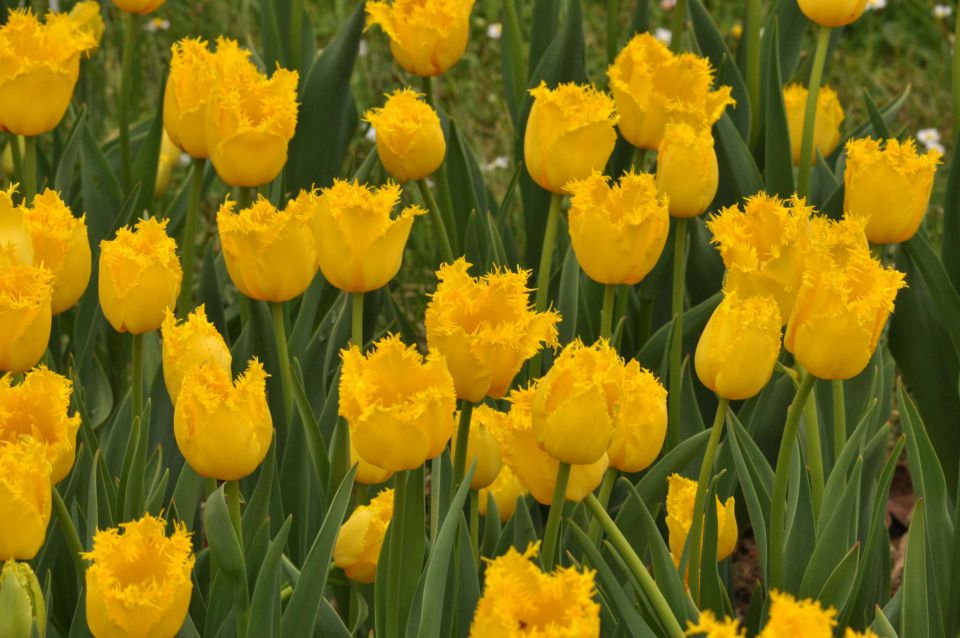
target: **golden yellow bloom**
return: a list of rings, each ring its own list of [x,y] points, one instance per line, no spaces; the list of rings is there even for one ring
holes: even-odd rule
[[[540,380],[532,407],[532,428],[539,446],[557,460],[572,464],[592,464],[604,457],[610,443],[619,412],[620,387],[624,376],[623,362],[606,340],[601,340],[589,347],[576,340],[563,349],[548,372]]]
[[[91,48],[86,51],[88,57],[94,53],[99,48],[105,28],[105,24],[100,11],[100,3],[96,0],[82,0],[74,5],[68,13],[69,17],[75,22],[80,30],[87,33],[93,38],[94,44]]]
[[[668,529],[670,550],[675,562],[679,564],[693,520],[693,512],[698,482],[673,473],[668,479],[668,489],[666,503],[666,522]],[[735,514],[735,499],[730,497],[723,503],[716,497],[716,512],[718,523],[718,538],[717,557],[719,562],[731,555],[736,546],[738,535],[738,529]]]
[[[614,148],[616,140],[615,125],[618,119],[611,98],[591,85],[561,84],[551,90],[542,81],[539,86],[529,91],[534,100],[527,120],[524,142],[525,165],[533,181],[546,190],[559,194],[563,194],[567,183],[589,177],[595,171],[602,171]]]
[[[180,148],[194,157],[203,158],[208,157],[205,127],[206,110],[215,84],[219,81],[216,61],[217,55],[210,51],[206,42],[200,38],[184,38],[171,45],[170,69],[164,94],[163,111],[164,127],[171,140]],[[218,48],[230,49],[233,56],[250,66],[252,74],[255,69],[247,56],[243,55],[234,40],[218,40]]]
[[[373,349],[365,357],[356,345],[341,351],[343,362],[339,387],[340,394],[339,413],[348,422],[352,441],[358,453],[369,462],[388,470],[397,471],[414,469],[442,452],[453,432],[456,397],[453,382],[442,356],[433,351],[425,358],[418,353],[415,346],[405,346],[397,335],[389,335],[374,344]]]
[[[707,58],[687,53],[676,55],[650,33],[643,33],[633,37],[620,52],[607,72],[611,90],[620,119],[619,128],[622,135],[637,148],[657,149],[663,140],[667,122],[676,117],[689,118],[702,121],[707,128],[719,120],[727,106],[736,103],[731,97],[731,88],[725,85],[713,91],[714,73]]]
[[[392,214],[400,200],[401,188],[391,181],[379,188],[371,187],[337,179],[332,186],[321,191],[317,216],[317,234],[319,267],[327,281],[345,292],[368,292],[385,286],[398,272],[414,218],[427,212],[418,206],[408,206],[395,218]]]
[[[66,13],[48,13],[43,24],[30,10],[14,9],[9,12],[6,24],[0,26],[0,129],[17,135],[34,136],[50,131],[60,122],[71,100],[79,72],[80,55],[96,47],[94,38]]]
[[[250,53],[241,50],[231,41],[218,41],[216,74],[214,85],[204,111],[205,145],[215,169],[223,181],[233,186],[249,187],[262,185],[271,181],[279,174],[287,160],[287,146],[296,129],[298,107],[297,100],[298,72],[279,68],[269,78],[258,72],[252,74],[248,60]],[[183,105],[174,115],[190,113]]]
[[[51,511],[51,466],[47,459],[47,450],[42,444],[26,437],[16,442],[0,441],[0,467],[4,468],[0,475],[0,518],[4,523],[0,528],[0,560],[30,560],[35,556],[44,542]]]
[[[698,343],[695,356],[696,372],[701,382],[720,397],[731,400],[743,400],[758,394],[770,379],[780,352],[782,321],[777,303],[772,296],[756,296],[744,297],[733,291],[728,291],[709,319]]]
[[[806,205],[804,200],[795,197],[785,201],[762,192],[746,199],[742,207],[735,205],[724,209],[708,221],[707,225],[719,250],[726,268],[724,289],[738,293],[741,297],[772,296],[779,306],[781,319],[784,323],[789,319],[803,276],[804,260],[809,242],[809,230],[812,208]]]
[[[179,161],[181,151],[171,139],[166,129],[164,129],[161,136],[161,142],[158,161],[156,177],[154,187],[154,195],[158,198],[162,196],[170,186],[173,170]]]
[[[52,314],[57,315],[72,307],[84,293],[88,285],[91,272],[91,251],[84,214],[77,219],[55,191],[46,189],[43,193],[35,196],[31,208],[23,208],[23,220],[32,240],[35,265],[41,265],[54,275],[52,306]]]
[[[513,546],[503,555],[489,562],[485,574],[484,591],[478,603],[470,630],[469,638],[532,638],[550,636],[560,638],[592,638],[600,636],[600,606],[595,600],[595,572],[591,570],[579,571],[575,567],[559,568],[549,574],[543,573],[534,561],[540,543],[530,545],[522,555]]]
[[[30,638],[34,635],[33,628],[35,623],[40,638],[44,638],[46,627],[46,607],[43,593],[36,576],[28,563],[8,560],[3,563],[0,573],[0,636],[7,638]]]
[[[480,490],[478,495],[479,503],[479,513],[483,516],[487,516],[488,500],[488,494],[493,496],[501,522],[506,523],[513,515],[516,509],[518,499],[527,494],[527,490],[509,466],[501,464],[501,468],[496,478],[488,487]]]
[[[701,636],[704,638],[746,638],[746,630],[740,626],[739,621],[735,618],[729,618],[719,619],[709,610],[701,611],[697,624],[689,620],[685,636]]]
[[[557,324],[561,318],[555,311],[535,312],[530,301],[527,283],[530,273],[524,270],[512,271],[498,269],[474,279],[468,272],[471,264],[461,258],[452,264],[443,264],[437,273],[438,285],[426,309],[425,322],[428,345],[442,354],[453,377],[458,397],[477,403],[485,397],[502,398],[524,362],[538,353],[543,345],[554,347],[557,343]]]
[[[866,8],[869,0],[798,0],[800,8],[809,19],[825,27],[839,27],[847,25],[855,21],[862,15]]]
[[[861,632],[856,631],[848,627],[845,631],[844,638],[880,638],[877,634],[868,628]]]
[[[788,594],[773,590],[770,594],[771,601],[769,611],[769,620],[757,638],[793,638],[798,635],[807,638],[831,638],[836,624],[836,612],[833,608],[823,609],[818,601],[810,600],[797,600]]]
[[[205,313],[205,306],[201,304],[188,317],[186,321],[179,323],[171,310],[167,309],[161,329],[162,339],[162,365],[165,384],[172,402],[176,404],[183,378],[189,370],[202,364],[215,366],[230,374],[232,359],[229,348],[213,324],[209,322]]]
[[[184,375],[174,412],[174,432],[179,449],[192,468],[202,476],[224,480],[238,480],[252,473],[266,456],[273,438],[273,424],[266,397],[265,382],[267,376],[260,361],[253,357],[248,363],[246,371],[234,382],[229,371],[209,363],[192,368]]]
[[[85,572],[87,625],[95,638],[171,638],[178,633],[186,617],[192,592],[191,573],[195,562],[190,535],[182,523],[173,522],[173,531],[168,537],[165,532],[167,521],[147,515],[138,520],[122,523],[119,527],[98,531],[93,538],[93,549],[82,556],[92,562]]]
[[[712,133],[708,127],[696,127],[682,122],[671,122],[666,125],[664,137],[658,149],[656,181],[658,189],[668,197],[670,214],[678,218],[693,218],[705,212],[716,195],[719,183],[719,171]]]
[[[429,4],[418,0],[375,0],[366,5],[367,29],[377,24],[389,36],[393,57],[407,72],[420,76],[435,76],[442,73],[459,61],[465,51],[469,35],[469,17],[475,0],[432,0]]]
[[[471,489],[478,490],[485,488],[491,485],[500,473],[502,465],[498,444],[488,427],[491,420],[497,418],[496,411],[487,406],[479,406],[474,412],[469,428],[466,456],[466,469],[476,462],[476,466],[471,483]],[[451,444],[451,455],[456,456],[457,444],[457,436],[453,436]],[[455,432],[459,432],[459,420]]]
[[[130,13],[144,15],[151,13],[156,10],[166,2],[166,0],[112,0],[114,4],[121,10]]]
[[[586,179],[569,182],[565,188],[571,193],[568,228],[573,248],[579,264],[591,279],[603,284],[635,284],[641,281],[655,266],[663,250],[669,230],[669,213],[668,198],[657,190],[654,177],[648,174],[637,174],[630,171],[620,177],[618,182],[611,185],[606,177],[596,171]]]
[[[434,173],[442,164],[445,156],[446,145],[439,118],[432,107],[420,99],[422,94],[410,89],[399,89],[389,95],[384,107],[368,110],[364,117],[376,131],[376,147],[381,163],[389,174],[401,183],[424,178]]]
[[[33,241],[24,221],[24,207],[14,205],[13,199],[17,189],[15,184],[11,184],[6,190],[0,190],[0,266],[11,265],[32,265],[34,261]]]
[[[151,219],[139,220],[134,228],[121,228],[114,239],[102,241],[98,281],[100,305],[105,316],[116,331],[136,334],[150,332],[160,327],[167,310],[174,307],[180,290],[182,271],[176,252],[176,241],[165,233],[168,220]]]
[[[350,442],[350,461],[351,465],[356,464],[357,466],[355,477],[356,482],[367,485],[375,485],[383,483],[390,479],[395,472],[381,468],[368,462],[358,454],[352,440]]]
[[[849,141],[846,146],[847,156],[844,175],[845,189],[844,215],[866,219],[865,233],[869,241],[878,244],[903,242],[911,238],[917,231],[929,204],[935,174],[941,159],[940,152],[933,149],[922,155],[918,154],[914,141],[910,138],[901,144],[896,138],[882,141],[867,138]]]
[[[317,273],[318,251],[315,231],[318,212],[318,196],[312,191],[302,190],[297,197],[287,202],[285,209],[279,210],[261,195],[249,208],[236,210],[236,203],[228,199],[223,203],[217,215],[217,224],[225,262],[231,280],[244,295],[259,300],[278,302],[287,301],[303,294]]]
[[[13,385],[13,377],[9,373],[0,378],[0,440],[11,442],[27,437],[41,443],[45,449],[47,459],[52,469],[51,480],[54,485],[67,476],[74,464],[76,437],[80,424],[80,418],[76,413],[69,415],[69,407],[73,382],[41,365],[27,373],[18,385]]]
[[[667,392],[651,372],[641,368],[637,360],[630,360],[624,369],[622,385],[619,390],[618,406],[613,435],[607,453],[612,467],[624,472],[639,472],[652,464],[662,449],[667,427]]]
[[[498,412],[490,415],[488,427],[498,441],[503,461],[513,472],[537,501],[546,505],[551,504],[559,462],[540,448],[533,430],[532,409],[537,388],[534,384],[527,388],[513,390],[507,399],[512,403],[510,413]],[[572,465],[565,498],[570,501],[579,502],[599,486],[610,461],[605,452],[597,461],[588,465]]]
[[[0,370],[16,373],[24,372],[37,364],[46,350],[51,330],[51,305],[53,286],[53,275],[45,268],[22,265],[0,266],[0,326],[4,326],[0,333]]]
[[[845,116],[836,92],[828,86],[823,85],[818,94],[813,142],[814,152],[811,157],[811,163],[816,164],[816,151],[823,157],[829,156],[837,147],[841,138],[840,128]],[[799,165],[800,161],[802,138],[805,120],[806,105],[808,97],[808,89],[800,84],[791,84],[785,87],[783,95],[788,125],[793,165]]]
[[[359,583],[367,584],[375,582],[378,561],[385,535],[393,513],[394,497],[394,489],[384,489],[367,505],[361,505],[356,508],[340,528],[333,551],[334,563],[344,570],[347,577]]]

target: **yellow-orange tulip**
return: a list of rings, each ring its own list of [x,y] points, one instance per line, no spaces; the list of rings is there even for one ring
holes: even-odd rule
[[[685,636],[696,636],[701,635],[705,638],[746,638],[746,631],[741,625],[738,618],[718,618],[709,610],[702,610],[696,622],[688,620]]]
[[[394,496],[394,489],[386,489],[381,492],[367,505],[361,505],[356,508],[340,528],[333,551],[334,564],[343,569],[349,579],[365,584],[374,583],[379,557],[385,535],[393,514]]]
[[[39,442],[26,438],[16,442],[0,441],[0,467],[4,468],[0,475],[0,518],[4,523],[0,528],[0,560],[31,560],[43,545],[51,511],[51,468],[45,447]]]
[[[639,472],[651,465],[661,451],[667,431],[667,392],[657,379],[649,371],[642,369],[637,361],[631,360],[624,369],[622,385],[619,390],[618,409],[612,438],[607,453],[612,467],[624,472]]]
[[[0,370],[16,373],[24,372],[37,365],[46,350],[51,330],[51,307],[53,287],[53,275],[44,268],[22,265],[0,266],[0,326],[4,326],[0,333]]]
[[[494,410],[486,406],[478,406],[469,425],[468,440],[465,455],[467,468],[476,463],[470,489],[479,490],[491,485],[501,471],[502,463],[500,456],[498,444],[488,427],[489,420],[497,418]],[[451,443],[451,455],[455,457],[457,448],[457,436],[454,436]],[[459,419],[457,428],[459,432]]]
[[[828,86],[822,86],[818,94],[813,140],[815,150],[823,157],[829,156],[838,146],[841,136],[840,127],[846,116],[835,91]],[[808,98],[808,88],[798,84],[792,84],[785,87],[783,94],[787,118],[793,165],[799,165],[800,161],[802,138],[804,128],[806,105]],[[816,164],[816,153],[812,153],[811,163]]]
[[[218,81],[214,53],[210,51],[205,41],[199,38],[185,38],[174,43],[171,48],[170,70],[165,89],[163,107],[163,117],[165,130],[174,144],[194,157],[204,158],[208,156],[205,129],[206,109],[214,83]],[[244,57],[248,64],[253,65]]]
[[[811,21],[825,27],[840,27],[850,24],[858,19],[864,12],[869,0],[797,0],[801,10]]]
[[[80,30],[85,32],[93,38],[94,43],[93,47],[86,52],[88,56],[92,55],[100,46],[105,28],[105,24],[101,12],[99,0],[82,0],[74,5],[68,13],[69,17],[73,20]]]
[[[232,358],[228,347],[216,328],[207,318],[203,304],[188,316],[187,320],[179,323],[172,312],[168,309],[161,327],[162,341],[162,363],[164,380],[172,403],[176,404],[183,378],[191,369],[202,364],[213,365],[228,373],[231,371]]]
[[[837,613],[835,609],[822,607],[820,603],[814,600],[798,600],[788,594],[772,590],[770,597],[769,617],[763,630],[758,634],[758,638],[777,638],[793,635],[801,628],[804,638],[831,638],[834,634],[834,629],[837,624]]]
[[[492,496],[496,505],[498,515],[502,523],[506,523],[513,515],[517,506],[517,501],[527,493],[526,489],[508,465],[501,465],[501,469],[494,481],[486,488],[480,490],[478,496],[479,514],[486,517],[488,509],[488,495]]]
[[[364,116],[376,132],[376,147],[379,158],[386,171],[395,179],[402,183],[428,177],[440,167],[445,157],[446,145],[439,118],[433,108],[421,99],[422,95],[410,89],[399,89],[388,96],[384,107],[368,110]]]
[[[658,150],[656,181],[658,189],[668,197],[670,214],[678,218],[693,218],[705,212],[716,195],[719,183],[719,168],[712,135],[709,128],[680,122],[667,123],[664,137]]]
[[[398,64],[410,73],[420,76],[435,76],[442,73],[459,61],[465,51],[469,35],[469,17],[475,0],[433,0],[428,4],[418,0],[377,0],[366,3],[367,29],[374,25],[380,26],[390,39],[391,51]]]
[[[350,443],[350,463],[357,466],[355,477],[356,482],[367,485],[375,485],[383,483],[390,479],[395,472],[381,468],[368,462],[358,454],[352,440]]]
[[[674,473],[668,479],[668,491],[666,501],[666,522],[669,534],[669,546],[675,562],[679,564],[693,520],[695,500],[698,483]],[[731,496],[723,503],[716,497],[716,512],[718,528],[718,536],[717,557],[718,561],[723,560],[732,554],[738,540],[738,528],[735,513],[735,500]]]

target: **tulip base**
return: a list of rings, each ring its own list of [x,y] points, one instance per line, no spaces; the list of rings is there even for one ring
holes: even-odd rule
[[[557,559],[557,548],[559,540],[561,521],[566,500],[565,496],[570,475],[571,467],[570,463],[559,462],[556,480],[551,504],[543,538],[543,548],[541,552],[541,561],[545,571],[551,572],[559,561]]]

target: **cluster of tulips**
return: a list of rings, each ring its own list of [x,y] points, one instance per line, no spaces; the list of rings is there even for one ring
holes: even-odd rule
[[[173,145],[193,158],[190,197],[180,246],[167,232],[168,220],[147,214],[91,250],[86,222],[52,190],[37,191],[35,139],[57,127],[71,100],[81,58],[96,51],[104,26],[96,2],[80,2],[69,14],[11,11],[0,31],[0,129],[25,140],[12,144],[21,182],[0,193],[0,386],[0,560],[0,636],[44,635],[44,594],[28,564],[44,544],[53,510],[85,575],[86,621],[94,636],[176,636],[188,615],[201,540],[173,517],[147,514],[143,494],[125,495],[134,502],[128,522],[98,532],[85,552],[57,486],[72,470],[81,418],[71,410],[72,380],[44,366],[53,318],[71,309],[86,292],[94,262],[100,311],[117,333],[131,333],[133,357],[129,404],[135,454],[147,456],[150,421],[143,395],[143,336],[160,330],[163,378],[174,410],[171,426],[180,454],[214,493],[221,481],[238,532],[243,500],[239,482],[259,469],[294,410],[306,421],[310,379],[300,379],[287,347],[287,311],[319,275],[351,298],[352,344],[340,353],[338,424],[330,445],[334,482],[356,480],[355,508],[339,529],[331,560],[355,584],[375,583],[388,569],[379,559],[393,527],[415,510],[436,541],[439,511],[457,500],[437,488],[446,450],[452,459],[453,493],[464,483],[474,559],[480,516],[508,522],[527,496],[550,508],[541,543],[509,550],[485,564],[484,585],[469,630],[470,636],[600,636],[601,610],[590,565],[571,565],[559,551],[566,501],[585,505],[593,544],[606,535],[631,570],[669,636],[742,637],[740,621],[705,612],[683,629],[607,508],[618,476],[644,471],[680,438],[684,288],[689,222],[709,210],[720,184],[713,128],[734,101],[705,57],[671,50],[649,33],[636,34],[616,56],[607,71],[610,95],[591,85],[570,83],[534,86],[523,146],[524,164],[533,182],[552,195],[535,286],[528,270],[473,265],[456,253],[447,225],[452,213],[428,180],[442,190],[446,137],[432,94],[399,87],[363,117],[376,132],[376,159],[392,179],[383,185],[344,180],[290,194],[283,205],[255,190],[281,176],[298,118],[298,70],[277,68],[268,77],[235,40],[187,38],[173,44],[163,104],[163,126]],[[730,556],[739,542],[734,498],[723,501],[710,486],[729,404],[757,396],[778,369],[797,383],[782,438],[770,502],[770,607],[761,638],[833,636],[837,611],[778,591],[783,588],[787,491],[801,417],[817,378],[841,384],[862,372],[875,353],[905,275],[883,264],[870,245],[904,242],[917,232],[929,200],[940,155],[894,139],[852,139],[846,145],[844,216],[839,221],[820,215],[805,200],[811,164],[836,150],[843,113],[835,92],[819,86],[822,63],[819,47],[811,87],[787,86],[784,95],[799,193],[786,199],[762,191],[710,216],[707,225],[725,266],[722,298],[706,324],[694,354],[695,374],[719,402],[697,480],[669,475],[665,503],[669,549],[695,603],[700,601],[701,563]],[[216,215],[217,238],[229,278],[246,302],[270,303],[285,414],[271,415],[264,363],[252,357],[236,379],[230,347],[195,298],[193,279],[205,160],[237,195],[224,198]],[[367,24],[387,33],[394,58],[407,72],[430,80],[458,62],[467,45],[472,0],[367,2]],[[429,222],[442,258],[425,314],[426,353],[392,333],[368,343],[363,332],[364,295],[387,286],[397,274],[414,224]],[[673,314],[667,384],[617,350],[616,287],[641,283],[662,258],[674,218]],[[582,272],[605,288],[597,342],[559,344],[558,329],[564,319],[549,299],[552,260],[565,207],[570,243]],[[800,0],[805,15],[828,28],[848,24],[862,13],[865,2]],[[818,429],[806,428],[813,502],[825,494]],[[635,147],[632,169],[612,177],[602,174],[619,137]],[[125,188],[131,187],[126,70],[119,132]],[[113,1],[130,14],[150,13],[163,2]],[[717,549],[702,547],[715,500]],[[841,421],[834,432],[837,447],[848,437]],[[129,34],[124,68],[136,55]],[[647,174],[648,151],[656,153],[655,172]],[[429,523],[422,494],[428,476]],[[847,629],[846,638],[877,636]],[[423,204],[407,204],[415,190]]]

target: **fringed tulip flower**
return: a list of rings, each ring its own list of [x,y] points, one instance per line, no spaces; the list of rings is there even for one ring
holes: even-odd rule
[[[489,429],[488,424],[491,420],[496,418],[496,411],[487,406],[479,406],[473,414],[469,432],[465,455],[467,468],[476,463],[471,483],[471,489],[476,490],[486,488],[492,484],[501,471],[502,462],[497,441]],[[451,456],[455,457],[457,448],[457,437],[453,437],[451,445]]]
[[[673,473],[668,479],[668,491],[666,499],[666,522],[669,534],[669,546],[675,562],[679,564],[693,520],[693,513],[698,482]],[[716,512],[718,527],[718,535],[717,560],[723,560],[731,555],[736,546],[738,535],[734,497],[729,497],[723,504],[717,496],[716,501]]]
[[[369,584],[375,581],[378,562],[385,536],[393,514],[394,498],[394,489],[386,489],[381,492],[367,505],[361,505],[356,508],[340,528],[333,550],[333,559],[336,566],[342,568],[349,579],[362,584]]]
[[[439,75],[459,61],[465,51],[469,36],[469,17],[475,0],[432,0],[429,4],[418,0],[376,0],[368,3],[365,8],[367,16],[366,29],[377,25],[387,34],[394,59],[409,73],[425,77]]]
[[[841,134],[840,130],[845,114],[836,92],[828,86],[822,86],[818,94],[813,140],[813,148],[823,157],[829,156],[837,147],[840,141]],[[808,89],[800,84],[792,84],[785,87],[783,96],[787,118],[793,165],[799,165],[800,161],[802,138],[804,128],[806,106],[808,99]],[[812,153],[811,163],[816,163],[816,153]]]
[[[169,75],[165,88],[163,107],[164,128],[172,141],[181,149],[194,157],[205,158],[209,155],[207,149],[205,127],[206,110],[214,85],[218,80],[214,53],[210,51],[206,42],[199,38],[185,38],[172,44]],[[252,67],[252,63],[243,56],[244,61]]]
[[[356,482],[365,485],[377,485],[385,482],[393,476],[394,472],[379,467],[368,462],[358,454],[352,440],[350,443],[350,463],[357,466],[355,477]]]
[[[434,173],[442,164],[445,156],[446,145],[439,117],[432,107],[421,99],[422,95],[410,89],[400,89],[389,95],[383,107],[371,109],[365,113],[365,118],[375,130],[377,152],[381,163],[389,175],[401,183],[423,179]]]
[[[763,630],[758,634],[758,638],[782,638],[802,635],[806,638],[831,638],[837,625],[836,612],[833,608],[823,608],[818,601],[810,600],[797,600],[787,593],[772,591],[770,597],[769,617]]]
[[[51,468],[44,445],[26,437],[15,442],[0,441],[0,466],[3,470],[0,474],[0,520],[5,521],[0,528],[0,560],[30,560],[36,555],[44,542],[51,511]]]
[[[665,439],[667,428],[667,392],[657,379],[649,371],[642,369],[637,361],[631,360],[624,369],[622,384],[619,391],[618,408],[613,434],[607,453],[612,467],[624,472],[639,472],[650,466],[660,453]]]
[[[212,365],[228,373],[231,371],[232,358],[229,348],[216,328],[207,318],[203,304],[188,316],[187,321],[179,322],[168,308],[161,328],[162,340],[162,363],[164,380],[172,403],[176,404],[184,376],[192,369],[202,364]]]
[[[527,490],[509,466],[503,464],[494,481],[487,487],[480,490],[478,496],[479,515],[486,516],[488,511],[488,495],[493,497],[499,518],[505,524],[513,515],[516,509],[518,499],[527,494]]]
[[[799,6],[804,15],[812,21],[822,26],[832,28],[845,26],[857,20],[864,13],[869,0],[798,0]]]
[[[94,42],[93,47],[86,51],[87,56],[91,55],[99,49],[105,29],[105,24],[101,12],[100,2],[97,0],[82,0],[74,4],[68,14],[80,30],[86,33],[92,37]]]
[[[45,636],[47,616],[44,594],[38,580],[29,563],[8,560],[3,563],[0,573],[0,636],[7,638],[30,638],[38,634],[40,638]]]
[[[671,122],[666,125],[665,134],[658,150],[656,180],[657,188],[668,197],[670,215],[679,218],[693,218],[705,212],[716,195],[719,184],[719,167],[712,134],[709,127],[679,122]]]
[[[167,1],[165,0],[112,0],[114,5],[121,10],[128,13],[144,15],[151,13],[155,11]]]
[[[24,372],[37,365],[46,350],[49,340],[52,319],[51,308],[54,278],[51,272],[45,268],[23,265],[0,266],[0,326],[4,326],[0,333],[0,370],[16,373]]]
[[[704,610],[700,612],[699,617],[696,623],[688,620],[687,629],[684,636],[702,636],[702,638],[746,638],[746,631],[741,625],[739,620],[735,618],[729,618],[719,619],[710,610]]]
[[[0,190],[0,266],[11,265],[32,265],[34,261],[33,241],[24,219],[24,207],[15,205],[13,199],[16,193],[16,185],[11,185],[5,190]]]

